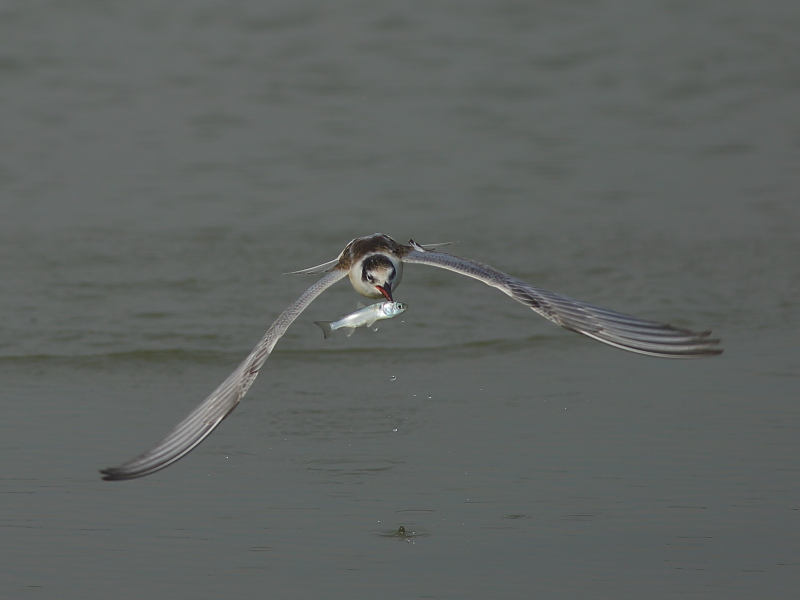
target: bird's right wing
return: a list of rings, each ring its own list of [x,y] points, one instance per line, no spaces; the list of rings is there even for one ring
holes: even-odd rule
[[[125,480],[146,476],[167,467],[187,454],[203,441],[238,404],[249,389],[275,345],[295,319],[325,290],[346,276],[347,271],[335,270],[329,272],[307,290],[279,316],[248,356],[230,376],[164,438],[152,448],[139,456],[119,466],[100,470],[105,480]]]

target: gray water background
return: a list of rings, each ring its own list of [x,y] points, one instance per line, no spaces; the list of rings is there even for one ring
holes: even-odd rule
[[[800,590],[800,197],[800,6],[795,1],[321,2],[138,2],[61,0],[5,3],[0,9],[0,408],[0,598],[138,598],[665,598],[791,598]],[[443,271],[409,266],[396,296],[411,306],[401,319],[325,341],[312,321],[349,313],[359,297],[343,282],[316,301],[282,340],[242,405],[190,456],[161,473],[134,482],[102,483],[96,469],[121,463],[160,438],[239,364],[274,318],[314,280],[281,274],[333,259],[350,239],[377,231],[423,243],[457,240],[452,249],[543,287],[592,302],[720,335],[727,352],[715,360],[665,361],[624,353],[559,329],[488,287]]]

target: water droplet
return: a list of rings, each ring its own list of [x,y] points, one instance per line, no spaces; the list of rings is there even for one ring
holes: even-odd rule
[[[398,378],[394,375],[393,374],[390,378],[389,377],[390,381],[394,381]]]

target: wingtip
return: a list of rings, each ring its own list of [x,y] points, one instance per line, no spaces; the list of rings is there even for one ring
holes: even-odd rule
[[[122,475],[121,471],[117,468],[106,468],[104,469],[100,469],[99,471],[102,476],[102,481],[119,481],[124,480],[129,478]]]
[[[451,245],[458,242],[449,242],[426,244],[420,244],[416,242],[412,239],[408,239],[408,243],[412,248],[414,250],[422,252],[426,252],[434,250],[439,247]]]
[[[171,462],[154,468],[135,470],[128,470],[123,467],[125,466],[107,468],[98,470],[102,476],[102,480],[107,481],[124,481],[142,478],[152,474],[172,464]]]
[[[339,262],[339,258],[312,267],[291,272],[284,273],[284,275],[307,274],[311,274],[326,273],[332,271],[336,266]]]

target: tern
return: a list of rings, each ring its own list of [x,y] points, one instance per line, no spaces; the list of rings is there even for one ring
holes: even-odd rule
[[[347,276],[356,292],[368,298],[382,298],[391,302],[402,277],[404,264],[417,264],[443,268],[478,280],[497,289],[558,325],[620,349],[651,356],[669,358],[688,358],[714,356],[722,352],[718,339],[711,339],[709,331],[695,332],[596,306],[536,287],[487,265],[436,250],[444,244],[419,245],[412,240],[402,245],[383,233],[353,239],[334,260],[293,274],[324,274],[278,317],[255,347],[234,372],[163,439],[144,453],[118,466],[101,470],[104,480],[129,480],[149,475],[165,468],[188,454],[210,434],[235,408],[250,388],[275,345],[301,313],[324,291]]]

